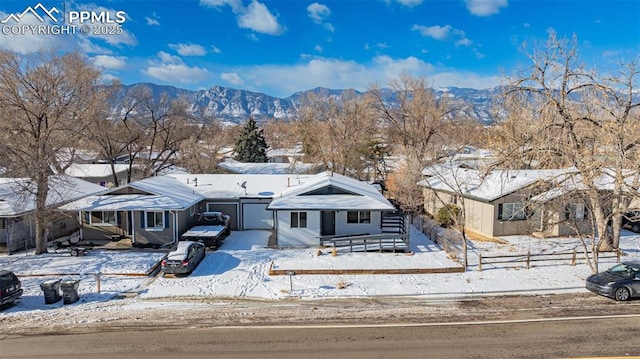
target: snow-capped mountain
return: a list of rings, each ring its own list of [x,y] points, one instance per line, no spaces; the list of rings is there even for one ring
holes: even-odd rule
[[[182,98],[188,105],[188,111],[201,121],[205,122],[215,119],[236,123],[241,123],[251,116],[258,121],[265,121],[270,119],[289,120],[294,119],[304,98],[310,94],[338,98],[346,91],[350,91],[359,96],[367,93],[350,90],[318,88],[295,93],[286,98],[279,98],[256,92],[217,86],[204,90],[189,90],[168,86],[158,85],[147,83],[140,83],[122,87],[117,93],[112,107],[119,113],[124,108],[127,100],[133,97],[135,93],[144,88],[151,92],[153,99],[157,101],[163,96],[173,99]],[[433,89],[438,97],[448,97],[460,108],[464,110],[480,122],[489,123],[493,121],[490,110],[492,97],[497,93],[498,89],[488,89],[478,90],[474,89],[449,87]],[[384,90],[385,102],[393,106],[395,97],[391,90]]]

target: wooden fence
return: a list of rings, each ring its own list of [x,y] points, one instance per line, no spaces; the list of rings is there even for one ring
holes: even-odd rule
[[[409,234],[397,234],[390,233],[386,234],[381,234],[371,235],[365,234],[361,235],[341,236],[324,236],[320,237],[320,246],[328,246],[343,248],[349,248],[349,252],[358,251],[364,251],[379,250],[380,252],[385,251],[391,251],[395,252],[399,250],[403,251],[407,249],[409,244]]]
[[[584,256],[580,256],[584,252],[578,252],[576,248],[573,251],[548,253],[538,253],[532,254],[528,252],[525,254],[499,255],[485,256],[478,254],[478,270],[482,272],[483,264],[509,264],[524,263],[527,269],[531,267],[533,262],[570,262],[573,267],[580,260],[585,260]],[[620,263],[620,251],[614,252],[606,252],[598,254],[600,259],[605,258],[616,258],[617,262]],[[593,256],[593,252],[589,252],[589,256]]]

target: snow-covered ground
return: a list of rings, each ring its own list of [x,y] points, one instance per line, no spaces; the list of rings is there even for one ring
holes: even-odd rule
[[[504,237],[510,243],[474,242],[469,245],[469,269],[463,273],[431,274],[324,275],[269,276],[269,268],[291,271],[306,269],[407,269],[453,267],[460,266],[423,234],[412,227],[410,249],[413,254],[397,253],[342,253],[334,257],[329,249],[306,249],[265,249],[270,232],[264,231],[250,231],[234,232],[226,238],[221,249],[209,253],[191,275],[177,278],[149,277],[145,275],[163,256],[164,252],[131,250],[122,251],[92,250],[87,256],[73,257],[63,253],[54,253],[38,256],[28,253],[0,257],[0,268],[12,270],[21,278],[25,293],[20,301],[0,313],[0,318],[17,313],[70,309],[87,310],[91,308],[124,308],[122,298],[134,307],[159,302],[176,304],[186,297],[222,299],[237,298],[274,300],[295,298],[301,300],[311,299],[386,296],[454,297],[473,294],[490,294],[500,292],[584,292],[584,280],[591,272],[583,260],[573,267],[568,260],[560,263],[538,262],[528,270],[520,263],[511,265],[485,264],[482,271],[478,270],[477,255],[512,254],[567,251],[580,246],[575,239],[559,238],[542,240],[526,237]],[[79,279],[80,301],[71,305],[45,304],[40,283],[51,279]],[[620,248],[627,254],[622,260],[640,259],[640,235],[624,230]],[[614,263],[615,258],[601,259],[601,271]],[[98,294],[97,276],[99,272],[100,292]]]

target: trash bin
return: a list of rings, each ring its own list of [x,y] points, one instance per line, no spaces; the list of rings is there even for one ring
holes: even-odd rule
[[[64,304],[70,304],[74,303],[79,300],[78,292],[79,280],[66,280],[61,283],[61,286],[63,301]]]
[[[44,282],[40,284],[41,288],[43,291],[45,300],[45,304],[51,304],[56,303],[61,300],[60,291],[60,285],[61,279],[55,279],[53,280],[49,280]]]

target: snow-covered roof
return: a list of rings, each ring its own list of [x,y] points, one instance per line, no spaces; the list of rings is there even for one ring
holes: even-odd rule
[[[166,176],[157,176],[130,183],[127,186],[114,189],[102,195],[90,196],[68,204],[62,207],[62,209],[71,211],[84,210],[106,210],[110,211],[119,210],[183,210],[188,208],[204,199],[204,197],[198,193],[174,179]],[[145,194],[122,194],[122,189],[127,187],[133,188]]]
[[[234,159],[228,159],[223,162],[218,163],[218,167],[222,168],[231,172],[242,174],[287,174],[306,173],[313,169],[316,165],[315,164],[298,162],[290,163],[245,163],[233,160]]]
[[[35,194],[36,186],[31,180],[23,178],[0,178],[0,217],[12,217],[21,215],[35,210]],[[87,196],[105,191],[105,188],[100,186],[74,177],[63,175],[55,175],[49,177],[49,190],[46,202],[47,206],[57,206]]]
[[[110,164],[86,164],[74,163],[68,167],[65,171],[65,175],[81,178],[96,178],[107,177],[112,176],[112,169]],[[114,168],[117,173],[121,173],[126,172],[128,168],[128,164],[114,164]]]
[[[577,173],[568,173],[555,179],[553,183],[553,188],[547,191],[532,197],[533,202],[543,203],[568,194],[574,192],[587,190],[589,187],[585,183],[581,174]],[[591,186],[603,191],[613,191],[615,183],[615,174],[609,169],[603,169],[602,174],[591,179]],[[625,180],[625,187],[621,189],[624,191],[633,191],[637,192],[638,190],[634,188],[633,183],[638,175],[637,171],[628,170],[624,172]]]
[[[187,175],[183,174],[169,174],[162,177],[172,178],[182,185],[206,198],[212,199],[221,198],[235,199],[248,197],[255,198],[271,198],[289,188],[300,185],[312,177],[312,175],[278,174],[191,174]]]
[[[574,170],[568,169],[534,170],[497,170],[486,174],[478,170],[454,168],[419,182],[420,186],[426,187],[446,192],[459,193],[468,198],[472,198],[490,202],[509,194],[525,188],[541,180],[551,180]]]
[[[318,210],[394,210],[395,208],[387,199],[370,184],[345,176],[328,172],[324,172],[314,176],[304,183],[299,186],[289,189],[283,192],[268,205],[268,209],[277,210],[297,209]],[[329,187],[340,189],[337,194],[319,194],[315,195],[310,193]]]

